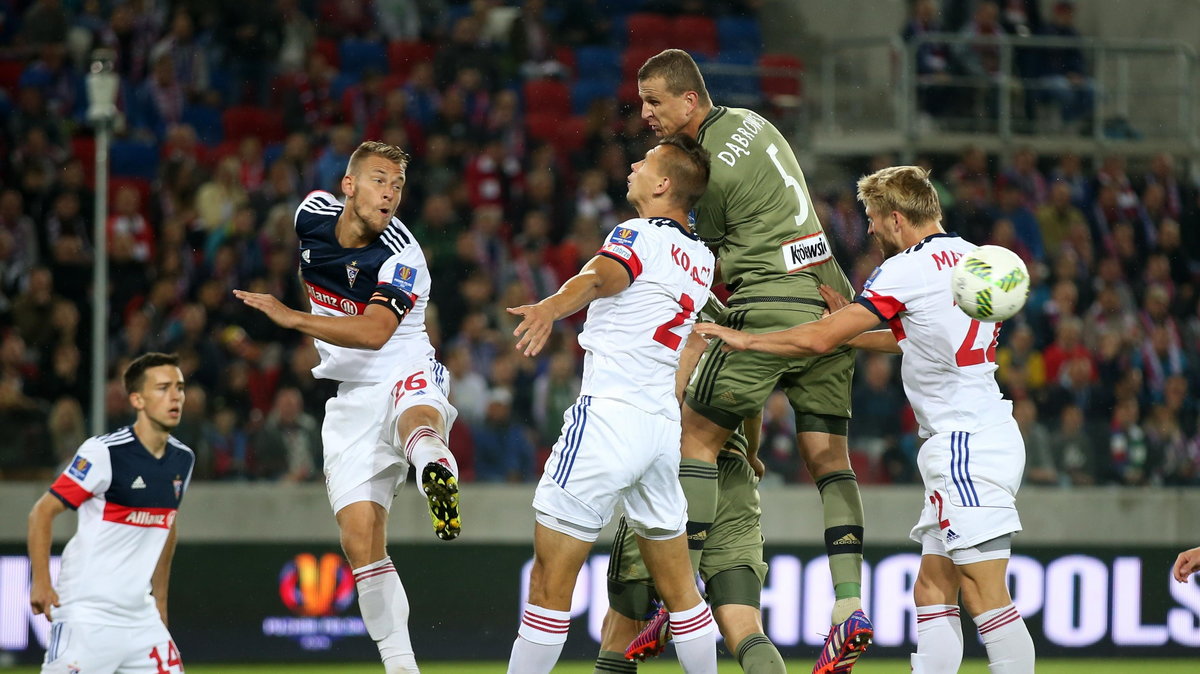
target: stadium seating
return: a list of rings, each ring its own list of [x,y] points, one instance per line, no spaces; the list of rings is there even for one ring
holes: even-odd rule
[[[604,78],[597,79],[587,78],[577,80],[571,87],[571,94],[572,112],[576,114],[585,114],[594,100],[610,97],[616,98],[618,84],[617,80]]]
[[[531,113],[553,113],[565,116],[570,113],[571,105],[571,93],[568,85],[556,79],[539,79],[525,82],[522,89],[525,110]]]
[[[654,49],[658,51],[675,46],[671,43],[675,36],[671,20],[664,15],[649,13],[637,13],[629,16],[626,21],[626,27],[627,45]]]
[[[615,49],[609,47],[591,46],[577,48],[575,53],[576,59],[576,69],[575,74],[577,78],[600,79],[617,79],[621,74],[620,59],[620,53]]]
[[[745,51],[756,52],[761,51],[763,45],[761,30],[757,20],[749,18],[724,17],[717,20],[717,29],[721,51]]]
[[[157,175],[159,158],[157,145],[137,140],[126,140],[120,139],[113,142],[110,150],[111,172],[113,176],[140,178],[151,180],[155,179]]]
[[[673,23],[673,46],[687,51],[691,53],[698,53],[713,57],[719,50],[717,27],[713,19],[700,16],[682,16],[675,19]]]
[[[343,73],[353,73],[360,76],[369,70],[383,71],[390,62],[388,48],[380,42],[354,39],[344,39],[339,46],[339,52],[341,63],[341,69]]]
[[[226,109],[222,116],[222,121],[224,136],[227,141],[238,140],[248,136],[257,136],[262,139],[264,143],[283,140],[285,133],[281,114],[275,111],[253,106],[237,106]]]
[[[205,105],[190,105],[184,108],[181,121],[192,126],[196,133],[198,141],[208,146],[215,146],[223,140],[223,131],[222,112],[216,108]]]
[[[406,79],[415,65],[422,62],[432,62],[438,48],[433,44],[421,42],[390,42],[387,48],[387,56],[388,70],[390,75],[402,77]]]
[[[17,88],[20,77],[26,66],[25,61],[14,59],[0,59],[0,89],[6,90],[11,94],[15,93]]]
[[[803,94],[802,77],[804,73],[804,63],[794,55],[778,53],[762,55],[759,60],[759,65],[764,71],[760,79],[760,86],[763,94],[775,102],[796,102]]]
[[[638,69],[651,57],[657,54],[660,50],[654,48],[642,47],[634,45],[626,48],[622,54],[621,59],[621,78],[623,82],[627,82],[631,80],[636,80]]]

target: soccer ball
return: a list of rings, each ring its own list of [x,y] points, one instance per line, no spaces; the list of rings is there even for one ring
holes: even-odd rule
[[[1025,264],[1016,254],[1004,247],[993,245],[983,245],[961,258],[952,270],[951,282],[952,294],[959,308],[973,319],[988,322],[998,322],[1006,320],[1017,314],[1025,304],[1029,290],[1029,275]]]

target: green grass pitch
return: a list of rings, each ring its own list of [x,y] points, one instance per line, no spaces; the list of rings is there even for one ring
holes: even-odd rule
[[[1135,671],[1139,674],[1194,674],[1200,670],[1200,657],[1190,660],[1125,660],[1115,659],[1093,660],[1076,659],[1062,660],[1042,660],[1037,663],[1038,674],[1127,674]],[[187,667],[188,674],[380,674],[380,665],[196,665]],[[422,674],[493,674],[504,671],[505,663],[493,661],[452,663],[442,662],[421,662]],[[908,671],[908,661],[893,659],[872,659],[866,655],[854,669],[855,674],[882,674]],[[663,674],[680,671],[677,662],[672,659],[643,665],[639,669],[640,674]],[[592,674],[592,662],[560,662],[554,671],[558,674]],[[966,660],[960,670],[960,674],[989,674],[984,660]],[[788,663],[790,672],[809,672],[813,663],[809,661],[792,660]],[[723,659],[720,670],[721,674],[736,674],[742,672],[735,663]],[[33,666],[13,669],[0,668],[0,672],[16,674],[33,674],[39,670]]]

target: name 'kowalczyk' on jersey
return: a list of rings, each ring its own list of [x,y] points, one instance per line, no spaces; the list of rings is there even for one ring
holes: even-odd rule
[[[394,217],[380,236],[369,245],[359,248],[344,249],[337,241],[335,227],[344,207],[330,192],[314,191],[307,196],[295,212],[295,226],[300,245],[300,271],[313,314],[331,316],[360,315],[370,302],[383,300],[403,321],[380,350],[348,348],[314,340],[322,362],[312,370],[315,377],[347,382],[379,383],[399,364],[413,360],[427,360],[435,355],[424,328],[424,313],[431,284],[428,267],[422,251],[414,236],[398,218]]]
[[[679,362],[679,353],[689,334],[697,313],[707,301],[713,275],[714,257],[704,244],[686,226],[668,218],[640,218],[627,221],[612,230],[597,254],[613,259],[624,266],[632,282],[626,289],[610,297],[598,298],[592,302],[578,343],[586,350],[581,396],[617,399],[646,411],[678,419],[681,412],[674,391],[674,374]]]
[[[155,626],[161,619],[150,591],[152,578],[184,494],[189,485],[196,457],[190,448],[169,435],[163,457],[155,458],[139,440],[130,425],[109,434],[85,440],[67,468],[50,487],[50,492],[72,510],[78,510],[78,529],[64,550],[56,588],[62,605],[53,612],[55,621],[75,621],[83,623],[124,626]]]

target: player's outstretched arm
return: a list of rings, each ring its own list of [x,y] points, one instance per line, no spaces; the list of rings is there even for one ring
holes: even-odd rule
[[[846,341],[847,345],[857,349],[877,352],[897,354],[903,353],[891,330],[871,330],[863,333]],[[827,312],[831,314],[851,305],[850,301],[830,286],[823,284],[819,287],[820,294],[828,306]]]
[[[164,625],[168,625],[167,609],[170,572],[177,541],[177,525],[173,522],[159,559],[151,579],[151,593],[155,599],[156,605]]]
[[[693,329],[704,337],[721,339],[728,350],[751,350],[786,357],[808,357],[827,353],[878,324],[879,319],[862,305],[852,304],[844,309],[831,314],[819,320],[784,330],[757,334],[752,334],[727,328],[710,323],[698,323]]]
[[[628,287],[630,283],[629,274],[621,264],[605,256],[596,256],[589,261],[578,274],[565,282],[555,294],[535,304],[506,308],[509,313],[523,318],[512,334],[519,338],[515,348],[526,356],[536,356],[548,341],[554,321],[575,313],[597,298],[612,296]]]
[[[289,329],[295,329],[317,339],[340,347],[378,350],[389,340],[400,321],[392,310],[378,304],[368,304],[363,314],[354,316],[322,316],[290,309],[270,294],[233,290],[234,295],[246,305],[262,312],[276,324]]]
[[[1190,576],[1200,570],[1200,546],[1186,551],[1179,554],[1173,567],[1173,576],[1178,582],[1187,583]]]
[[[33,506],[28,519],[27,550],[30,561],[32,573],[30,595],[30,603],[34,614],[44,614],[48,620],[52,620],[52,608],[60,605],[58,596],[51,582],[49,567],[53,519],[67,509],[66,505],[51,493],[45,493]]]

